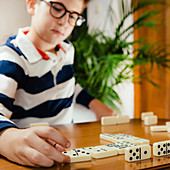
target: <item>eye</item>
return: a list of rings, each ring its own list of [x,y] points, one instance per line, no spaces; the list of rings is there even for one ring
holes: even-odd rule
[[[57,12],[62,12],[64,10],[62,8],[54,7],[53,5],[53,9]]]

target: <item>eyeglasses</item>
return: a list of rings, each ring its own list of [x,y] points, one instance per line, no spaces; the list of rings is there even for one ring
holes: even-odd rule
[[[71,26],[81,26],[84,21],[85,23],[85,18],[83,18],[80,14],[76,12],[72,12],[66,9],[66,7],[61,3],[57,2],[53,2],[49,0],[40,0],[47,3],[50,3],[50,12],[51,16],[57,19],[59,19],[65,16],[67,12],[68,14],[69,12],[69,17],[68,21]]]

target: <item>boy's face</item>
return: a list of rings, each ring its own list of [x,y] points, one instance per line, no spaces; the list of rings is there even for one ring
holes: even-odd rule
[[[69,13],[68,12],[61,18],[57,19],[50,15],[50,4],[43,1],[36,2],[36,0],[27,0],[27,8],[29,13],[32,17],[31,30],[33,36],[38,37],[38,39],[50,44],[56,45],[58,44],[69,36],[73,30],[74,26],[70,25],[70,23],[68,21],[69,17]],[[65,6],[67,10],[73,12],[73,11],[78,13],[81,14],[84,8],[84,1],[82,0],[50,0],[53,2],[57,2],[61,3]],[[30,2],[30,5],[28,5],[28,2]],[[32,5],[31,3],[32,1]]]

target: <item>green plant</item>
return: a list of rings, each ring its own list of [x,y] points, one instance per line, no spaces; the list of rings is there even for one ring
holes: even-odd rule
[[[145,13],[140,16],[127,28],[123,29],[123,26],[127,18],[132,14],[141,9],[150,5],[160,4],[161,5],[167,5],[159,0],[142,0],[137,3],[132,5],[131,9],[127,12],[125,12],[124,1],[122,0],[123,17],[115,32],[115,37],[111,38],[106,36],[101,32],[97,32],[93,34],[88,34],[88,28],[85,24],[79,29],[78,34],[74,33],[74,38],[77,41],[73,41],[76,51],[74,66],[75,74],[77,81],[81,86],[85,88],[94,96],[114,109],[119,113],[119,107],[121,103],[119,96],[114,89],[114,86],[118,85],[124,81],[129,80],[136,82],[141,79],[146,79],[152,83],[152,84],[157,85],[150,79],[148,79],[148,73],[152,72],[153,66],[155,63],[158,68],[165,67],[170,68],[170,61],[169,54],[166,53],[165,47],[159,44],[145,44],[143,38],[136,41],[128,42],[127,39],[135,30],[145,26],[156,30],[156,22],[151,19],[154,16],[160,13],[161,11],[155,9],[149,10]],[[138,65],[146,67],[139,75],[135,76],[134,71]],[[136,42],[141,44],[139,48],[134,48],[132,53],[132,48]]]

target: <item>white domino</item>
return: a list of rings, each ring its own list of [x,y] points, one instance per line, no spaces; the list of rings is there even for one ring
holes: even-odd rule
[[[141,118],[144,122],[145,117],[149,116],[153,116],[155,114],[152,112],[142,112],[141,114]]]
[[[153,155],[156,156],[160,156],[169,155],[170,153],[170,140],[166,140],[168,141],[163,141],[154,143],[153,146]]]
[[[157,126],[150,126],[150,130],[152,131],[159,132],[163,131],[167,131],[167,126],[166,125],[162,126],[164,125],[159,125]]]
[[[166,121],[166,126],[170,126],[170,121],[168,121],[167,123]]]
[[[101,124],[104,125],[114,125],[118,123],[118,119],[117,116],[104,116],[106,117],[102,117],[101,120]]]
[[[151,146],[149,145],[138,145],[140,146],[136,146],[128,148],[125,149],[125,160],[129,162],[132,162],[142,160],[151,158]]]
[[[121,141],[123,142],[118,142],[114,144],[109,144],[106,146],[110,147],[114,147],[118,149],[118,154],[125,154],[125,149],[128,148],[135,146],[136,146],[136,145],[130,142],[126,141]]]
[[[118,124],[129,123],[130,122],[129,115],[119,115],[118,114],[117,119]]]
[[[145,117],[144,122],[145,125],[152,125],[157,124],[158,120],[158,118],[155,114],[154,116],[149,116]]]
[[[42,122],[38,123],[32,123],[31,122],[30,127],[39,126],[49,126],[49,123],[47,122]]]
[[[91,153],[90,152],[85,150],[81,148],[77,148],[79,149],[73,149],[69,151],[66,151],[62,152],[63,154],[68,155],[71,159],[70,163],[77,162],[90,161],[91,159]]]
[[[151,142],[147,139],[145,139],[141,138],[126,134],[117,134],[103,133],[105,134],[100,134],[100,138],[114,143],[119,142],[127,141],[134,144],[139,145],[145,144],[149,144]]]
[[[118,150],[116,148],[112,147],[108,147],[104,145],[100,145],[102,146],[87,147],[83,148],[83,149],[88,151],[90,152],[92,157],[97,159],[102,158],[113,156],[117,155],[118,154]]]

